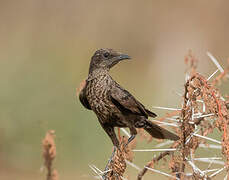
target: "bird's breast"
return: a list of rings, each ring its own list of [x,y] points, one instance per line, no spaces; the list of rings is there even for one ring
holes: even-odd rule
[[[105,119],[108,119],[115,110],[116,107],[114,105],[111,101],[109,96],[109,92],[111,87],[111,79],[108,77],[105,76],[89,81],[87,86],[86,93],[88,101],[93,111],[99,116]]]

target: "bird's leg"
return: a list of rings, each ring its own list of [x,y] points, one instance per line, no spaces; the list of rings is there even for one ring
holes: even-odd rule
[[[117,149],[114,145],[111,157],[109,159],[107,164],[105,168],[105,171],[108,171],[108,167],[112,161],[113,158]]]
[[[105,168],[105,172],[106,171],[110,170],[108,169],[110,164],[112,161],[114,156],[117,149],[118,147],[119,149],[119,142],[116,136],[114,129],[114,127],[110,126],[107,124],[103,124],[101,123],[102,126],[112,141],[114,146],[112,154]],[[108,173],[104,173],[103,178],[104,179],[106,179],[106,174]]]
[[[131,135],[128,139],[128,141],[126,145],[127,147],[128,145],[136,136],[137,135],[135,135]]]
[[[107,180],[107,174],[109,170],[109,166],[112,161],[117,150],[117,146],[116,148],[114,145],[112,154],[106,166],[104,172],[105,170],[105,172],[102,177],[104,179],[102,180]],[[114,178],[118,180],[119,178],[118,179],[118,174],[116,174],[115,171],[113,175],[116,177]]]
[[[134,137],[135,138],[137,133],[136,128],[132,126],[132,127],[129,128],[130,130],[131,135],[128,139],[128,141],[126,145],[125,144],[126,148],[133,139],[134,141]]]
[[[101,124],[103,128],[110,138],[113,144],[116,148],[119,148],[119,140],[118,140],[116,135],[115,132],[114,127],[109,125],[109,124],[104,123],[106,124],[101,123]]]

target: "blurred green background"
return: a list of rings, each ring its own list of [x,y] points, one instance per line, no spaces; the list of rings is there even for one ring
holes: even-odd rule
[[[173,92],[183,93],[184,75],[185,68],[184,57],[190,49],[199,60],[199,71],[207,77],[217,69],[206,55],[206,51],[210,51],[218,59],[222,66],[226,66],[227,59],[229,55],[229,20],[229,1],[223,0],[180,1],[176,0],[155,1],[121,0],[112,1],[102,0],[93,1],[83,0],[70,0],[66,1],[56,0],[26,0],[16,1],[0,0],[0,123],[0,179],[9,180],[45,179],[45,172],[39,171],[43,165],[41,150],[41,141],[47,131],[53,128],[56,132],[57,157],[54,164],[60,175],[60,179],[70,180],[75,179],[89,179],[93,172],[89,169],[88,164],[95,164],[98,168],[103,169],[111,153],[112,144],[98,123],[95,115],[91,112],[84,109],[75,94],[75,90],[81,81],[87,77],[89,62],[92,55],[96,49],[107,47],[116,49],[132,56],[132,61],[122,62],[113,69],[111,73],[115,80],[127,89],[149,108],[153,106],[180,107],[182,99]],[[142,167],[152,157],[152,153],[136,153],[135,163]],[[148,144],[144,141],[138,143],[137,148],[150,148],[154,143]],[[128,168],[130,179],[136,179],[136,172]],[[221,88],[224,94],[229,90],[228,83]],[[154,110],[157,114],[164,115],[165,111]],[[155,176],[151,175],[145,176],[150,179]]]

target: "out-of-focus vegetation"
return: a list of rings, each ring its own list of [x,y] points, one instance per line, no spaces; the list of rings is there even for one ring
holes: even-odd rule
[[[180,91],[184,83],[183,76],[184,69],[183,58],[190,48],[196,56],[202,60],[199,64],[201,73],[208,76],[215,70],[215,66],[209,61],[206,55],[207,50],[214,54],[223,66],[229,56],[229,43],[228,1],[210,1],[206,0],[198,1],[140,1],[134,0],[120,1],[94,1],[76,0],[60,1],[30,0],[14,1],[0,0],[0,7],[0,142],[0,179],[8,180],[13,179],[23,180],[30,179],[43,179],[45,174],[39,171],[42,166],[41,140],[49,129],[54,129],[56,133],[57,156],[55,163],[60,175],[60,179],[87,179],[91,172],[87,165],[92,163],[103,169],[110,154],[112,145],[109,139],[100,126],[94,114],[84,109],[75,96],[75,89],[87,75],[90,58],[94,51],[99,48],[106,47],[113,48],[124,52],[133,57],[132,61],[124,62],[115,67],[111,73],[116,80],[137,97],[143,103],[150,107],[154,105],[176,107],[181,99],[173,91]],[[134,161],[143,166],[151,157],[152,153],[138,154]],[[153,145],[142,141],[137,147],[149,147]],[[229,87],[227,83],[223,87],[223,93],[228,92]]]

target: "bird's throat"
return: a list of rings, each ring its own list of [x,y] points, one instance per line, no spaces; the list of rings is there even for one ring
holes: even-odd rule
[[[98,78],[101,76],[105,76],[108,75],[109,77],[109,69],[96,69],[94,70],[90,72],[89,72],[88,76],[87,81],[89,81],[93,79]]]

